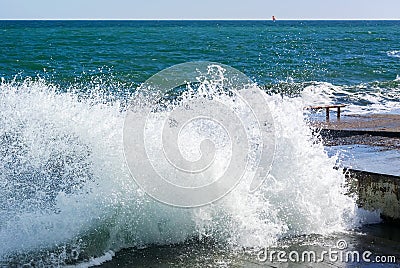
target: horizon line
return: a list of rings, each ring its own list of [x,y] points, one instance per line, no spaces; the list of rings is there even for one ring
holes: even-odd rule
[[[204,19],[206,18],[181,18],[183,19],[175,18],[159,18],[161,19],[153,18],[130,18],[126,19],[116,18],[0,18],[0,21],[272,21],[272,19],[262,18],[245,18],[241,19],[227,18],[215,18],[217,19],[210,18]],[[276,21],[400,21],[400,18],[325,18],[305,18],[297,19],[289,18],[283,19],[276,19]]]

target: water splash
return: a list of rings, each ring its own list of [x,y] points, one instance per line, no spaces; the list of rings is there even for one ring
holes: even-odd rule
[[[338,231],[358,224],[357,211],[354,200],[345,195],[343,171],[332,169],[337,159],[328,157],[322,145],[313,136],[304,119],[302,98],[290,98],[277,95],[266,96],[272,113],[277,134],[277,152],[271,175],[258,191],[249,195],[247,185],[241,184],[222,200],[209,206],[195,209],[174,208],[157,202],[150,198],[137,187],[130,175],[125,163],[122,145],[122,132],[125,113],[124,106],[116,98],[104,100],[104,94],[81,97],[77,92],[85,89],[62,93],[58,87],[43,80],[28,79],[22,82],[2,82],[0,86],[0,149],[0,182],[1,186],[0,229],[0,262],[10,264],[67,264],[79,262],[124,248],[180,243],[194,237],[200,239],[210,238],[217,243],[225,244],[231,247],[254,247],[271,245],[281,238],[295,235]]]
[[[397,78],[392,81],[373,82],[349,86],[340,85],[336,85],[326,82],[315,82],[317,81],[298,83],[282,83],[275,85],[269,85],[265,87],[268,93],[275,94],[279,93],[285,96],[300,97],[304,100],[304,105],[316,105],[335,104],[339,103],[348,105],[344,110],[344,114],[388,113],[398,113],[400,106],[399,100],[400,96],[400,84]]]

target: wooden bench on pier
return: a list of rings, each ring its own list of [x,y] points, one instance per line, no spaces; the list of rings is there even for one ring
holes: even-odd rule
[[[338,104],[336,105],[325,105],[311,106],[305,107],[305,109],[314,110],[316,110],[325,109],[326,113],[326,121],[329,121],[330,115],[329,116],[329,111],[331,108],[335,109],[336,107],[337,111],[337,118],[339,121],[341,113],[341,108],[345,107],[347,105],[342,104]]]

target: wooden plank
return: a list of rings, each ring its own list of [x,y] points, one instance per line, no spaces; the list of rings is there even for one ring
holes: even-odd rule
[[[314,109],[312,110],[323,109],[338,108],[342,108],[346,106],[345,104],[339,104],[335,105],[325,105],[309,106],[305,107],[305,109]]]
[[[327,105],[309,106],[304,108],[307,109],[312,110],[325,109],[326,111],[326,121],[328,122],[330,118],[329,110],[332,108],[336,108],[337,110],[337,118],[339,121],[341,113],[340,108],[342,108],[346,106],[345,104],[336,104],[334,105]]]

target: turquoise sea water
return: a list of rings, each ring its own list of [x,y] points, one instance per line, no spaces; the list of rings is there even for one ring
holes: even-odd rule
[[[185,266],[202,263],[223,266],[236,257],[239,250],[257,251],[260,247],[271,246],[296,238],[310,235],[311,243],[327,246],[320,240],[326,237],[333,246],[337,239],[347,238],[346,232],[376,221],[376,215],[358,210],[351,198],[343,193],[344,176],[340,170],[334,170],[336,156],[328,156],[323,147],[314,138],[304,119],[303,105],[338,102],[348,104],[344,113],[399,113],[400,106],[400,21],[241,21],[0,21],[0,258],[0,265],[56,266],[70,264],[92,265],[108,260],[123,249],[134,248],[128,255],[121,255],[125,266],[129,266],[129,256],[140,259],[134,265],[154,263],[153,255],[142,258],[148,252],[164,252],[162,264],[168,265],[170,255],[175,265]],[[265,92],[275,122],[277,150],[271,172],[273,179],[254,195],[244,194],[241,188],[216,204],[196,209],[181,209],[158,203],[142,192],[133,181],[125,163],[122,140],[126,101],[133,97],[137,87],[154,74],[170,66],[191,61],[213,61],[232,66],[253,79]],[[365,248],[360,235],[351,233],[353,241],[349,244]],[[196,135],[187,135],[186,145],[197,144]],[[191,259],[190,252],[180,251],[187,243],[195,256]],[[176,251],[187,254],[180,263]],[[219,262],[210,261],[210,254],[216,257]],[[251,253],[249,263],[257,260]]]
[[[400,42],[399,21],[280,21],[275,23],[267,21],[0,21],[2,52],[0,56],[1,77],[12,78],[17,74],[24,76],[48,75],[58,82],[72,82],[78,77],[83,79],[96,74],[101,70],[113,75],[118,81],[140,83],[158,71],[175,64],[190,61],[205,60],[223,63],[237,68],[261,84],[267,84],[290,80],[297,82],[314,81],[322,81],[340,85],[355,85],[377,81],[393,81],[399,73]]]
[[[362,105],[378,105],[388,101],[386,107],[379,107],[385,110],[390,106],[399,107],[391,101],[399,97],[400,42],[399,21],[280,21],[275,23],[267,21],[0,21],[2,49],[0,57],[0,77],[10,80],[17,76],[19,79],[40,76],[64,89],[69,86],[96,81],[101,84],[111,87],[118,84],[119,89],[129,90],[135,87],[157,72],[176,64],[191,61],[210,61],[222,63],[238,69],[261,85],[266,85],[268,89],[282,83],[278,90],[296,94],[302,90],[307,82],[324,82],[334,101]],[[341,87],[332,90],[332,86]],[[367,97],[363,93],[372,93]]]

